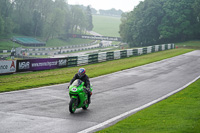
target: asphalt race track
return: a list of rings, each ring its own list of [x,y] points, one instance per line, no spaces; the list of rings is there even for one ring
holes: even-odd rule
[[[93,89],[92,102],[88,110],[77,109],[75,114],[70,114],[68,110],[69,97],[66,88],[68,84],[63,84],[38,88],[22,91],[3,93],[0,94],[0,133],[74,133],[79,132],[104,122],[112,118],[139,107],[163,96],[182,87],[196,78],[200,75],[200,51],[197,50],[183,55],[138,67],[91,79],[94,88]]]

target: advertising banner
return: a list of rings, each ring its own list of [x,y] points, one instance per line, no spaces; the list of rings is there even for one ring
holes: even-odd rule
[[[67,67],[68,61],[68,59],[66,58],[45,58],[41,59],[37,59],[21,60],[17,60],[17,72],[28,71],[34,71],[43,70],[52,69],[64,67]]]
[[[1,60],[3,61],[0,61],[0,74],[12,73],[16,72],[16,61],[14,60],[9,61],[5,60]]]

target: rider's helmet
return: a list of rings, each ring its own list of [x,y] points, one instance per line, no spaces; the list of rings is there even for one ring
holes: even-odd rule
[[[83,77],[85,74],[86,70],[84,68],[80,68],[78,71],[78,75],[79,77]]]

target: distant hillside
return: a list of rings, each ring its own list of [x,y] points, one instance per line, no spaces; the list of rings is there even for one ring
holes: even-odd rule
[[[113,8],[109,10],[102,10],[102,9],[98,11],[100,12],[97,12],[97,14],[109,16],[116,16],[121,17],[121,14],[124,12],[121,10],[117,10]]]
[[[121,22],[120,19],[120,17],[103,16],[101,16],[103,15],[93,15],[93,24],[94,26],[93,31],[94,31],[102,35],[107,36],[120,37],[119,32],[119,26]]]

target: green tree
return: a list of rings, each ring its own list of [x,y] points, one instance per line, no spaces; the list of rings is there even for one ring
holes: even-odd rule
[[[131,32],[131,28],[130,30],[132,23],[130,19],[131,17],[132,19],[131,15],[132,17],[132,12],[129,13],[123,13],[121,16],[121,21],[122,23],[120,25],[120,31],[119,32],[121,37],[124,42],[128,42],[129,43],[133,42],[132,38],[132,34],[130,34]]]
[[[194,15],[192,7],[193,0],[188,1],[186,0],[182,0],[177,3],[177,2],[172,0],[168,0],[164,3],[163,7],[165,14],[163,18],[161,23],[158,28],[159,28],[161,38],[165,40],[165,41],[169,40],[174,41],[184,41],[190,39],[192,39],[194,34],[194,25],[196,25],[194,21]]]
[[[70,6],[67,4],[67,0],[0,0],[0,35],[6,36],[13,33],[12,32],[28,36],[37,36],[42,37],[48,41],[50,37],[51,38],[60,37],[67,34],[71,32],[82,32],[87,30],[91,30],[93,28],[92,21],[92,17],[90,8],[86,9],[86,7],[82,8],[79,6]]]
[[[14,24],[11,18],[10,17],[6,17],[5,19],[4,30],[4,36],[7,36],[12,34],[13,33],[14,25]]]
[[[91,31],[93,29],[92,16],[92,12],[90,6],[87,6],[86,13],[86,17],[87,25],[86,30]]]
[[[199,31],[200,25],[200,0],[195,0],[195,3],[194,1],[192,8],[193,6],[194,12],[194,18],[197,18],[195,20],[196,24],[194,28],[195,30],[195,34],[196,38],[200,37],[200,29]]]
[[[86,14],[85,16],[84,12],[80,6],[76,5],[75,6],[71,6],[71,14],[72,18],[71,29],[71,33],[78,32],[78,28],[80,31],[81,33],[83,29],[84,31],[86,28],[87,23],[86,22]]]
[[[140,46],[151,45],[161,43],[167,43],[172,42],[183,41],[193,39],[199,39],[199,19],[198,14],[199,8],[198,3],[199,5],[199,0],[189,0],[191,1],[185,0],[147,0],[141,3],[131,12],[126,15],[122,15],[122,22],[120,26],[120,34],[123,40],[128,43],[131,47],[134,46]]]
[[[33,30],[34,36],[41,36],[42,34],[43,25],[42,14],[36,10],[35,10],[33,14]]]
[[[14,27],[13,20],[12,22],[11,14],[13,9],[11,8],[13,7],[12,2],[11,4],[9,0],[3,0],[1,1],[0,2],[0,35],[3,36],[7,36],[11,34],[12,34]]]
[[[51,11],[48,15],[48,18],[46,20],[47,24],[46,22],[45,29],[45,34],[46,40],[47,42],[50,37],[52,38],[57,37],[61,34],[64,34],[65,29],[63,29],[65,22],[65,12],[64,8],[65,9],[64,5],[67,4],[62,0],[56,0],[54,4],[54,6]]]
[[[2,36],[4,32],[4,21],[2,17],[0,15],[0,35]]]
[[[140,3],[133,11],[127,14],[126,18],[122,20],[122,24],[120,26],[120,34],[124,41],[129,43],[130,46],[142,46],[155,44],[158,40],[160,35],[158,30],[157,27],[159,24],[162,18],[163,12],[161,4],[156,0],[148,0],[150,1],[140,2]],[[122,18],[124,18],[123,15],[124,15],[123,13]]]

